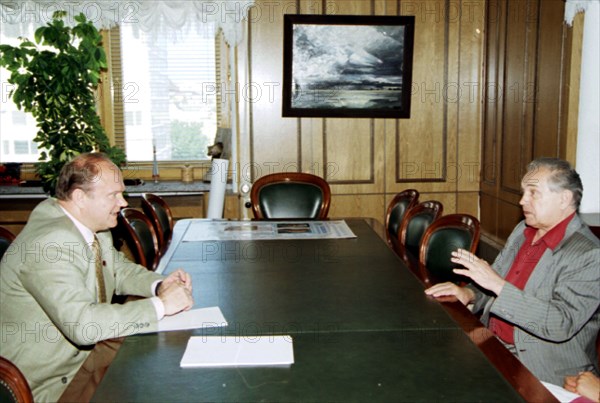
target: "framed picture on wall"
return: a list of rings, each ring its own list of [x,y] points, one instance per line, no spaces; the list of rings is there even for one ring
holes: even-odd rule
[[[284,16],[283,95],[282,117],[337,117],[360,118],[410,118],[410,112],[414,26],[414,16],[309,15],[294,15],[288,14]]]

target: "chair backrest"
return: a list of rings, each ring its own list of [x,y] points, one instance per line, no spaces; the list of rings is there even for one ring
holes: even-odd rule
[[[127,237],[126,242],[134,255],[136,262],[150,270],[154,271],[158,265],[159,259],[158,241],[154,227],[150,219],[142,212],[133,208],[125,208],[120,211],[121,220],[126,231]]]
[[[419,203],[407,211],[401,225],[398,236],[400,246],[416,258],[419,253],[419,246],[423,235],[425,231],[429,226],[433,222],[441,216],[443,211],[443,204],[438,201],[432,200]]]
[[[29,385],[25,377],[15,364],[3,357],[0,357],[0,402],[31,403],[33,402],[33,396]]]
[[[253,184],[250,196],[254,217],[258,219],[327,219],[331,196],[330,186],[323,178],[307,173],[286,172],[267,175],[260,178]]]
[[[398,235],[401,224],[406,212],[407,211],[418,203],[419,193],[416,189],[407,189],[395,195],[388,205],[385,221],[386,235],[388,243],[393,246],[398,239]]]
[[[10,245],[14,240],[16,236],[10,231],[4,227],[0,227],[0,260]]]
[[[439,218],[428,227],[423,236],[420,247],[419,256],[419,265],[421,274],[428,279],[426,282],[431,283],[443,282],[444,281],[461,282],[468,280],[453,273],[452,269],[459,266],[451,262],[451,253],[459,248],[475,253],[479,242],[480,232],[480,222],[474,217],[467,214],[451,214]]]
[[[173,226],[174,225],[172,212],[169,206],[164,199],[154,194],[148,193],[143,193],[141,203],[142,209],[147,216],[150,217],[155,229],[159,246],[159,252],[160,256],[163,256],[171,241]]]

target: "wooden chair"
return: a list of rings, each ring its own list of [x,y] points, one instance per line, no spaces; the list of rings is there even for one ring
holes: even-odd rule
[[[419,247],[422,237],[429,225],[441,216],[443,211],[443,204],[438,201],[432,200],[419,203],[407,211],[400,227],[398,236],[400,255],[407,260],[405,255],[409,254],[416,258],[419,256]]]
[[[480,222],[474,217],[467,214],[450,214],[437,219],[425,230],[419,249],[419,271],[423,281],[428,284],[434,284],[439,282],[450,281],[463,284],[467,279],[453,273],[452,269],[459,266],[450,261],[451,253],[459,248],[475,253],[479,242],[480,234]]]
[[[386,237],[387,243],[391,246],[393,250],[397,250],[398,235],[401,224],[406,212],[417,204],[418,204],[419,192],[414,189],[407,189],[395,195],[388,205],[385,221]]]
[[[33,403],[33,396],[29,384],[24,376],[17,366],[10,361],[3,357],[0,357],[0,402],[29,403]]]
[[[120,219],[125,230],[126,242],[129,248],[133,254],[137,263],[145,267],[149,270],[154,271],[158,265],[159,259],[158,239],[152,222],[149,217],[142,212],[133,208],[125,208],[120,211]]]
[[[169,245],[171,240],[174,223],[172,212],[168,204],[159,196],[149,193],[142,194],[141,205],[142,209],[147,216],[150,217],[152,222],[157,236],[159,248],[159,255],[163,256]]]
[[[253,184],[250,196],[253,213],[256,219],[323,219],[327,218],[330,204],[331,194],[329,185],[323,178],[307,173],[286,172],[272,174],[261,177]]]
[[[13,242],[16,237],[12,232],[5,228],[0,226],[0,259],[1,259],[8,248],[12,242]]]

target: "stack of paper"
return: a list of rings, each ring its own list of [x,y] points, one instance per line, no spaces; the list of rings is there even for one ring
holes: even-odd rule
[[[181,368],[202,367],[243,366],[277,366],[290,365],[294,363],[293,345],[291,336],[274,336],[196,336],[190,338],[180,364]]]

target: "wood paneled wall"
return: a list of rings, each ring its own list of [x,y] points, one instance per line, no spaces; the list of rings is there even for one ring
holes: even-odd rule
[[[543,156],[564,158],[574,163],[574,148],[571,141],[577,130],[573,126],[573,100],[578,94],[573,92],[573,76],[570,68],[574,59],[579,60],[579,56],[573,54],[573,32],[563,23],[564,13],[564,0],[489,0],[487,3],[485,101],[483,135],[483,166],[481,182],[481,221],[483,230],[500,239],[505,239],[521,218],[521,209],[519,205],[521,178],[530,160]]]
[[[480,218],[484,232],[500,241],[505,239],[522,215],[519,207],[520,179],[527,163],[537,156],[558,156],[574,162],[576,135],[582,17],[578,16],[572,29],[563,24],[564,0],[279,0],[258,0],[250,13],[245,40],[231,52],[237,69],[226,74],[236,88],[225,95],[238,101],[225,118],[237,127],[237,160],[232,162],[232,171],[243,185],[274,171],[303,171],[325,176],[333,189],[330,217],[372,217],[383,223],[387,204],[396,193],[408,188],[417,188],[425,199],[438,199],[444,204],[445,213],[466,212]],[[415,45],[410,119],[281,118],[283,17],[285,13],[373,15],[415,15]],[[229,218],[252,217],[245,205],[246,193],[227,196],[225,216]],[[22,225],[32,206],[23,206],[14,227]],[[172,172],[173,178],[179,178],[178,168]]]
[[[247,128],[241,123],[239,156],[241,166],[252,167],[250,182],[263,175],[277,171],[300,171],[313,173],[326,177],[332,188],[333,194],[330,217],[373,217],[383,222],[387,204],[396,193],[407,188],[417,188],[424,199],[438,199],[444,204],[446,213],[465,212],[478,216],[479,193],[483,55],[484,47],[485,1],[407,0],[322,0],[277,1],[258,0],[250,15],[247,42],[238,48],[238,54],[248,54],[247,66],[240,66],[240,70],[246,70],[251,92],[246,116],[241,116],[241,122],[248,121]],[[283,38],[283,16],[287,13],[353,15],[415,15],[415,44],[414,49],[411,118],[405,119],[281,118],[281,101]]]

